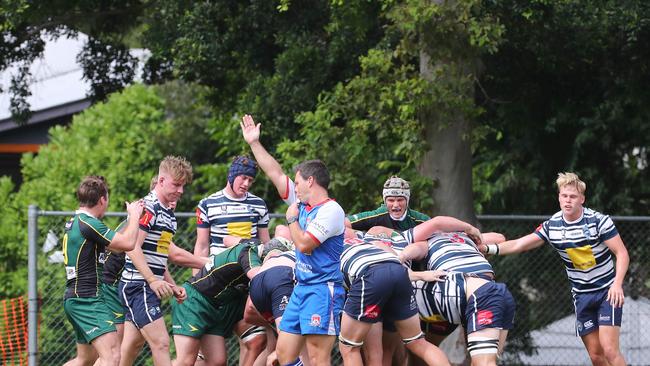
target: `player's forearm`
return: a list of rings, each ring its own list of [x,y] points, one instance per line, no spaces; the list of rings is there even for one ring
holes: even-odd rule
[[[168,269],[166,269],[163,275],[163,279],[170,284],[174,286],[176,286],[176,284],[173,278],[169,272]]]
[[[494,246],[498,248],[496,253],[489,251],[488,254],[508,255],[512,254],[516,254],[524,252],[533,248],[524,241],[524,237],[519,239],[506,241],[499,244],[488,244],[488,249],[490,246]]]
[[[206,241],[200,240],[196,240],[194,248],[193,253],[195,256],[203,257],[207,257],[209,254],[209,243]]]
[[[268,228],[259,228],[258,231],[258,236],[261,242],[263,243],[267,243],[271,240],[269,230]]]
[[[426,257],[427,252],[422,243],[424,242],[413,243],[408,245],[403,249],[399,255],[399,257],[402,262],[406,262],[412,260],[420,260]]]
[[[137,236],[139,229],[139,217],[133,217],[129,216],[128,218],[126,227],[122,230],[118,231],[113,238],[110,244],[109,249],[116,251],[128,251],[133,250],[136,244]]]
[[[186,267],[198,269],[202,268],[210,259],[206,256],[197,256],[191,253],[184,249],[179,247],[172,242],[170,246],[169,256],[169,260],[174,263],[181,266]]]
[[[259,140],[258,140],[249,144],[255,158],[259,166],[275,186],[280,196],[285,198],[286,194],[286,181],[285,174],[281,166],[277,161],[264,147]]]
[[[449,216],[437,216],[421,224],[417,225],[414,229],[414,240],[416,241],[427,240],[433,233],[441,231],[446,232],[451,232],[455,231],[468,232],[474,227],[470,224]]]
[[[129,257],[135,267],[145,280],[149,283],[151,283],[157,279],[148,265],[145,258],[140,245],[136,245],[134,249],[126,253]]]
[[[320,245],[320,244],[311,237],[306,231],[302,231],[298,223],[296,222],[290,224],[289,227],[291,233],[292,239],[296,248],[302,253],[310,253]]]
[[[616,253],[616,272],[615,276],[614,283],[622,287],[629,265],[629,256],[627,250],[619,251],[619,253]]]

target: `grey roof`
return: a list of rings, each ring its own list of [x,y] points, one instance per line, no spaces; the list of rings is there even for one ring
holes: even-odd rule
[[[87,39],[86,35],[81,34],[75,39],[69,39],[64,37],[47,41],[42,58],[35,60],[31,67],[33,81],[30,88],[32,94],[28,99],[32,111],[40,111],[63,105],[68,105],[75,102],[86,100],[86,95],[89,90],[89,83],[82,79],[83,73],[81,66],[77,64],[76,57]],[[12,117],[9,110],[10,102],[10,96],[7,91],[10,84],[11,77],[16,71],[15,67],[2,72],[0,79],[4,93],[0,94],[0,122]]]
[[[32,81],[30,88],[32,94],[28,99],[33,115],[28,124],[38,123],[55,118],[76,113],[91,105],[87,96],[91,84],[84,80],[82,67],[77,63],[76,58],[88,38],[85,34],[79,33],[76,38],[69,38],[63,37],[47,40],[43,55],[40,59],[35,60],[30,69],[32,73]],[[16,71],[15,66],[0,72],[0,83],[4,92],[0,94],[0,133],[20,127],[11,118],[9,89],[11,77]],[[138,49],[132,49],[130,53],[140,59],[141,66],[149,55],[148,50]],[[141,74],[136,70],[136,75]]]

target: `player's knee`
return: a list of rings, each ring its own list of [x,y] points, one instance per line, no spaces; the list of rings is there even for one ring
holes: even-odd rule
[[[603,348],[604,353],[604,357],[611,365],[611,361],[616,360],[621,354],[618,348],[614,346],[610,345],[604,345]]]
[[[364,343],[364,341],[354,341],[347,339],[341,335],[339,335],[339,344],[342,346],[353,349],[362,347]]]
[[[424,339],[425,337],[424,333],[422,332],[418,332],[420,333],[412,337],[404,338],[402,339],[402,343],[406,346],[408,347],[409,345],[410,344],[420,339]]]
[[[169,351],[169,337],[165,336],[163,337],[159,337],[155,338],[150,341],[149,342],[149,346],[152,352],[152,353],[157,352],[164,352],[168,353]]]
[[[267,340],[265,334],[261,333],[262,334],[257,334],[251,338],[248,338],[244,343],[245,348],[250,352],[254,352],[255,354],[259,354],[265,349]]]

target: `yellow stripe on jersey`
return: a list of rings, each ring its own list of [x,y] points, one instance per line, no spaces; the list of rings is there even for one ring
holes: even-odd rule
[[[227,223],[227,228],[228,234],[246,239],[250,239],[252,236],[252,224],[249,220],[249,222],[231,222]]]
[[[576,248],[567,248],[566,251],[568,255],[574,266],[574,268],[584,270],[590,269],[596,265],[596,260],[593,254],[592,249],[590,245],[580,247]]]
[[[426,317],[421,315],[420,318],[422,321],[430,323],[439,322],[443,322],[447,320],[441,315],[437,314],[433,314],[431,315]]]
[[[157,247],[156,252],[163,254],[168,254],[171,240],[173,236],[173,233],[166,231],[162,231],[160,237],[160,238],[157,243]]]

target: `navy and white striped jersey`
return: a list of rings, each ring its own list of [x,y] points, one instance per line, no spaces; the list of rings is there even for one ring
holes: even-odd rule
[[[488,274],[490,278],[494,277],[494,272],[492,266],[478,249],[475,243],[463,232],[436,232],[428,240],[427,268],[430,270],[441,270],[459,272],[471,274]],[[412,230],[408,230],[406,236],[407,240],[412,241]]]
[[[458,272],[448,272],[444,281],[429,282],[421,281],[417,281],[413,282],[418,309],[421,320],[428,322],[435,322],[440,321],[440,316],[450,323],[455,324],[461,324],[464,320],[464,312],[467,303],[465,289],[465,274]]]
[[[234,198],[227,195],[223,189],[201,200],[198,205],[196,212],[197,216],[197,228],[210,228],[210,255],[217,254],[227,249],[223,242],[223,238],[227,235],[232,235],[246,239],[255,238],[259,238],[258,233],[258,229],[268,227],[269,221],[269,216],[267,207],[264,201],[259,197],[247,192],[246,196],[240,199]]]
[[[154,275],[159,279],[163,279],[163,275],[166,269],[169,249],[173,236],[177,229],[177,222],[173,210],[163,205],[158,198],[154,190],[144,197],[145,207],[143,215],[140,220],[139,225],[140,229],[147,232],[145,239],[142,245],[142,250],[147,263]],[[122,282],[129,282],[135,280],[144,280],[144,278],[136,268],[131,260],[127,255],[124,269],[122,273]]]
[[[390,253],[377,247],[368,240],[355,239],[346,239],[344,242],[344,249],[341,255],[341,262],[340,267],[344,277],[345,284],[349,288],[354,279],[363,273],[363,271],[371,265],[384,262],[391,262],[400,263],[398,257],[394,253]]]
[[[403,251],[410,242],[408,240],[403,234],[407,232],[400,232],[394,230],[391,234],[390,238],[380,237],[376,235],[361,232],[357,231],[357,233],[364,233],[360,236],[364,241],[369,242],[373,240],[377,240],[382,241],[390,246],[396,253],[398,255]],[[407,267],[411,268],[411,262],[410,260],[404,263]]]
[[[565,222],[561,210],[538,227],[535,232],[541,239],[549,243],[557,251],[564,263],[568,277],[574,292],[590,292],[608,288],[613,282],[615,275],[615,268],[611,252],[604,242],[618,235],[618,231],[610,217],[588,208],[584,208],[582,216],[574,222]]]

